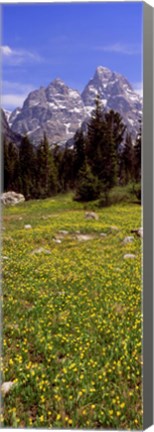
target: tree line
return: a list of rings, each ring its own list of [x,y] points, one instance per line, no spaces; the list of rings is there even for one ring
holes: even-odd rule
[[[111,110],[107,112],[102,111],[99,100],[97,98],[95,108],[84,133],[82,130],[77,131],[74,137],[74,143],[71,149],[67,145],[63,148],[57,145],[50,147],[45,133],[43,139],[37,148],[34,147],[27,136],[23,137],[19,148],[11,142],[7,143],[4,139],[3,148],[4,172],[3,187],[4,191],[13,190],[17,192],[23,193],[26,199],[46,198],[70,190],[74,190],[74,197],[76,200],[87,201],[95,199],[103,194],[106,202],[107,202],[110,189],[117,184],[123,186],[132,181],[139,184],[141,180],[141,122],[140,120],[138,134],[134,145],[130,134],[127,131],[120,114]]]

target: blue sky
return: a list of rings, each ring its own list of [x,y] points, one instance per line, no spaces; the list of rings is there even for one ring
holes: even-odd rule
[[[127,77],[137,91],[142,92],[142,2],[122,2],[112,3],[104,2],[96,3],[62,3],[6,4],[2,4],[2,38],[0,51],[2,58],[2,84],[3,96],[2,103],[5,108],[12,110],[17,106],[21,106],[25,98],[31,90],[48,85],[54,78],[59,77],[64,80],[66,84],[82,92],[86,84],[93,75],[97,66],[105,66]]]

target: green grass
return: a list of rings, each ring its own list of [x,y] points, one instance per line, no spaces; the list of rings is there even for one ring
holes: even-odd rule
[[[2,255],[8,258],[3,260],[3,381],[11,381],[15,384],[4,398],[3,409],[4,427],[85,428],[132,429],[142,429],[141,335],[141,241],[137,236],[132,244],[123,245],[123,238],[130,234],[131,229],[141,226],[141,208],[134,204],[120,204],[97,210],[100,220],[86,220],[83,205],[72,201],[72,197],[68,195],[58,198],[26,202],[17,206],[3,208],[3,240]],[[77,240],[76,231],[94,235],[91,240],[81,242]],[[53,242],[60,230],[67,230],[68,234],[63,237],[60,244]],[[137,257],[131,261],[123,259],[124,253],[134,253]],[[51,254],[32,252],[39,247],[50,250]],[[24,229],[24,224],[31,224],[32,228],[28,230]],[[114,224],[119,230],[110,229]],[[106,238],[99,235],[106,232]]]

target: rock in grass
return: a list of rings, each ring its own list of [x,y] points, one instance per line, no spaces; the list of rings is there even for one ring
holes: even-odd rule
[[[53,239],[54,242],[58,244],[62,243],[61,242],[61,240],[59,239]]]
[[[91,240],[95,237],[93,235],[89,234],[80,234],[78,235],[77,236],[77,240],[80,241],[86,241]]]
[[[143,238],[143,228],[142,227],[138,229],[138,233],[137,233],[139,237]]]
[[[91,219],[98,220],[99,218],[99,216],[94,212],[86,212],[85,214],[85,218],[89,220],[93,220]]]
[[[111,231],[119,231],[119,228],[118,227],[113,225],[114,226],[110,226]]]
[[[3,204],[6,205],[10,205],[8,204],[14,205],[25,201],[25,199],[24,195],[17,193],[13,191],[10,191],[6,192],[2,194],[0,199]]]
[[[100,233],[101,238],[102,237],[106,237],[108,235],[105,233]]]
[[[61,230],[60,229],[59,234],[64,235],[64,236],[68,234],[68,231],[66,230]]]
[[[134,236],[128,236],[124,238],[123,243],[124,244],[132,243],[134,239]]]
[[[142,227],[138,229],[137,235],[142,238],[143,238],[143,228]]]
[[[37,254],[43,253],[46,254],[51,254],[51,251],[43,248],[41,247],[37,249],[36,249],[31,252],[32,255]]]
[[[136,255],[132,254],[125,254],[124,257],[124,259],[132,259],[136,258]]]
[[[29,224],[27,224],[23,226],[25,227],[23,228],[27,229],[31,229],[33,227]]]
[[[143,238],[143,229],[141,226],[140,228],[131,230],[131,233],[134,233],[139,237]]]
[[[3,395],[4,396],[9,393],[10,390],[14,384],[13,382],[9,381],[8,382],[4,382],[1,386],[1,391]]]

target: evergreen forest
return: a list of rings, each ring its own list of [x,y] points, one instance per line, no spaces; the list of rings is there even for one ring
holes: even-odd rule
[[[50,147],[45,133],[43,139],[37,148],[30,141],[28,135],[22,138],[21,145],[17,147],[13,142],[7,142],[4,138],[3,149],[4,175],[3,182],[3,191],[13,190],[24,195],[26,200],[31,199],[41,199],[69,191],[73,191],[74,199],[83,202],[99,199],[103,205],[109,204],[109,192],[116,186],[123,188],[131,184],[133,193],[140,202],[141,198],[141,121],[140,119],[138,133],[135,142],[133,142],[131,136],[128,132],[119,113],[113,111],[103,112],[98,98],[90,120],[86,127],[86,133],[81,129],[76,132],[73,142],[73,146],[61,146],[54,143]]]

